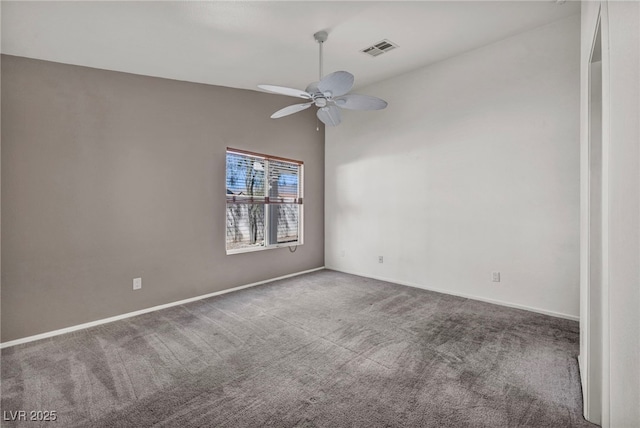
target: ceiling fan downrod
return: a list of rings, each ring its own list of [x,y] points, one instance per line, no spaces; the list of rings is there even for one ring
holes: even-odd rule
[[[314,39],[318,42],[319,46],[319,80],[322,80],[323,74],[323,44],[327,39],[329,34],[325,31],[320,31],[314,34]]]

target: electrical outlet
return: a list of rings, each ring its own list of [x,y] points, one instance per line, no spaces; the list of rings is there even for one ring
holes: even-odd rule
[[[142,288],[142,278],[134,278],[133,281],[133,290],[138,290]]]
[[[498,271],[493,271],[492,274],[492,282],[500,282],[500,272]]]
[[[379,256],[378,259],[379,263],[382,264],[383,262],[383,256]]]

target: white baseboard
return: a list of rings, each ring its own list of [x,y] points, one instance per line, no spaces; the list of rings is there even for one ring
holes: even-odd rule
[[[14,340],[6,342],[0,343],[0,349],[56,336],[120,320],[184,304],[248,288],[313,272],[323,270],[325,266],[321,267],[294,273],[266,280],[240,286],[211,293],[148,308],[111,317],[72,326],[56,330]]]
[[[282,276],[211,293],[148,308],[111,317],[39,334],[18,339],[11,341],[0,343],[0,349],[56,336],[120,320],[203,299],[216,296],[263,284],[301,275],[325,269],[325,266]],[[417,288],[494,304],[520,309],[551,316],[575,321],[579,321],[579,317],[533,307],[480,297],[427,286],[421,284],[389,278],[371,275],[341,269],[329,268],[336,271]]]
[[[525,310],[551,316],[575,321],[579,321],[579,317],[529,306],[496,300],[452,291],[428,286],[421,284],[405,281],[366,274],[330,267],[325,268],[336,271],[388,282],[436,292],[465,298],[508,307]]]

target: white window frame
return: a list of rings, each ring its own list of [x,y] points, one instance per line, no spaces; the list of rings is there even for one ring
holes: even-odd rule
[[[298,228],[298,240],[294,242],[280,243],[269,244],[269,211],[268,207],[272,205],[284,204],[284,202],[270,202],[269,197],[264,195],[264,203],[265,208],[264,217],[264,239],[265,245],[234,249],[228,249],[226,238],[227,218],[225,214],[225,249],[227,255],[238,254],[287,247],[295,247],[303,245],[304,241],[304,205],[303,201],[304,177],[304,163],[301,161],[275,156],[257,153],[249,151],[227,147],[225,154],[225,211],[230,202],[234,203],[235,197],[226,194],[226,176],[227,172],[226,165],[226,159],[228,154],[232,154],[251,157],[262,160],[265,167],[265,180],[268,180],[270,167],[269,160],[290,163],[299,165],[298,184],[298,196],[295,202],[288,202],[285,204],[294,204],[299,206]],[[265,193],[268,193],[268,183],[265,183]]]

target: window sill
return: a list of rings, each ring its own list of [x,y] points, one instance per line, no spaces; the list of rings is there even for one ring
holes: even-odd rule
[[[300,246],[304,244],[300,242],[293,242],[291,243],[286,243],[278,244],[267,246],[260,246],[241,248],[240,249],[226,250],[226,255],[230,255],[254,252],[267,250],[281,248],[296,246]]]

